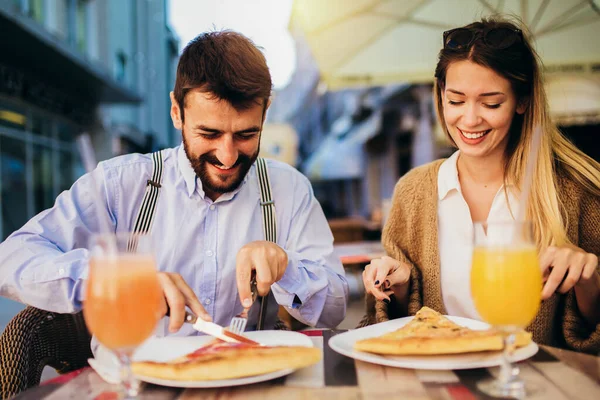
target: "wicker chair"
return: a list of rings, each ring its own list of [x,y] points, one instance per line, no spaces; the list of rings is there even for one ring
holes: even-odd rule
[[[0,337],[0,394],[2,399],[7,399],[29,388],[39,385],[43,368],[47,365],[53,367],[60,373],[64,373],[79,369],[87,365],[87,359],[92,357],[90,346],[91,337],[85,325],[82,313],[72,314],[61,314],[42,310],[32,307],[27,307],[12,319]]]

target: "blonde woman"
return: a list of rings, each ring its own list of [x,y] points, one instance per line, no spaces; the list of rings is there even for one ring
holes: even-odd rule
[[[545,283],[543,288],[541,309],[529,328],[536,342],[588,352],[600,352],[600,275],[598,271],[598,255],[600,251],[600,165],[568,142],[550,120],[539,60],[526,34],[511,22],[499,19],[489,19],[444,33],[444,43],[435,72],[436,81],[434,91],[438,116],[447,136],[458,149],[449,159],[437,161],[410,171],[396,185],[391,212],[383,233],[383,244],[389,256],[374,261],[365,268],[363,278],[367,293],[367,314],[361,325],[371,324],[415,313],[423,304],[449,315],[479,318],[470,295],[469,280],[473,221],[491,221],[517,218],[519,207],[526,206],[526,218],[532,221]],[[519,204],[519,195],[535,126],[542,127],[541,145],[536,161],[530,198],[527,205]]]

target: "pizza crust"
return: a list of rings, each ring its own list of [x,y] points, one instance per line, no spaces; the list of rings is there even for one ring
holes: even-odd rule
[[[186,356],[167,362],[136,362],[132,364],[132,371],[137,375],[175,381],[199,381],[232,379],[260,375],[290,368],[295,369],[302,368],[318,362],[321,358],[321,351],[313,347],[261,347],[230,348],[222,347],[217,351],[191,358]]]
[[[354,345],[355,350],[385,355],[428,355],[455,354],[486,351],[497,351],[503,349],[503,341],[500,333],[493,330],[477,331],[458,325],[439,313],[427,307],[423,307],[410,322],[398,330],[376,337],[357,341]],[[521,331],[516,334],[516,347],[522,347],[528,345],[531,341],[531,333]]]

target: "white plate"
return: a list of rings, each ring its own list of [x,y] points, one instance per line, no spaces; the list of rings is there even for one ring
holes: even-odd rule
[[[379,336],[398,329],[405,325],[415,317],[405,317],[349,331],[332,337],[328,343],[334,351],[354,359],[376,364],[395,367],[418,369],[441,370],[481,368],[501,365],[502,357],[502,352],[482,352],[451,355],[411,356],[385,356],[354,350],[353,346],[356,341],[363,339]],[[489,325],[483,322],[466,318],[446,316],[452,321],[460,325],[476,330],[483,330],[488,329]],[[529,358],[538,352],[538,346],[532,341],[530,344],[515,351],[511,361],[519,361]]]
[[[151,338],[139,347],[133,357],[133,361],[149,361],[164,362],[184,355],[194,351],[213,338],[206,336],[193,336],[189,337],[175,337]],[[181,381],[167,380],[143,376],[136,376],[142,381],[154,384],[166,386],[188,388],[213,388],[243,385],[266,381],[287,375],[295,371],[292,369],[285,369],[271,373],[235,379],[204,381]],[[244,333],[246,336],[263,344],[273,346],[296,346],[313,347],[313,343],[309,337],[301,333],[289,331],[257,331]],[[113,354],[103,346],[99,346],[96,352],[96,358],[103,366],[114,370],[116,362]]]

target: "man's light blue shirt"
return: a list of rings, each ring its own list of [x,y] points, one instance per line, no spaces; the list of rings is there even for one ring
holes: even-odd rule
[[[84,282],[88,272],[88,244],[91,235],[100,231],[91,180],[93,174],[102,195],[102,212],[115,232],[127,232],[132,230],[153,165],[151,155],[132,154],[101,162],[93,172],[82,177],[58,197],[53,208],[43,211],[0,244],[0,295],[43,309],[62,313],[79,311],[82,307]],[[235,263],[238,250],[250,241],[265,240],[255,164],[250,170],[242,183],[234,192],[222,194],[214,203],[205,193],[181,146],[163,151],[164,165],[163,179],[151,234],[156,243],[156,258],[159,271],[178,272],[193,290],[215,322],[227,326],[232,318],[242,311],[236,284]],[[274,318],[279,304],[285,307],[292,316],[308,325],[322,327],[335,327],[345,316],[348,287],[340,260],[333,254],[333,237],[321,208],[314,196],[309,181],[295,169],[281,162],[267,160],[277,221],[277,244],[287,252],[289,262],[282,279],[271,287],[276,302],[270,301],[268,314]],[[157,327],[156,336],[168,335],[167,321],[165,317]],[[184,326],[177,335],[193,334],[191,326]],[[256,313],[250,312],[249,326],[256,325]]]

